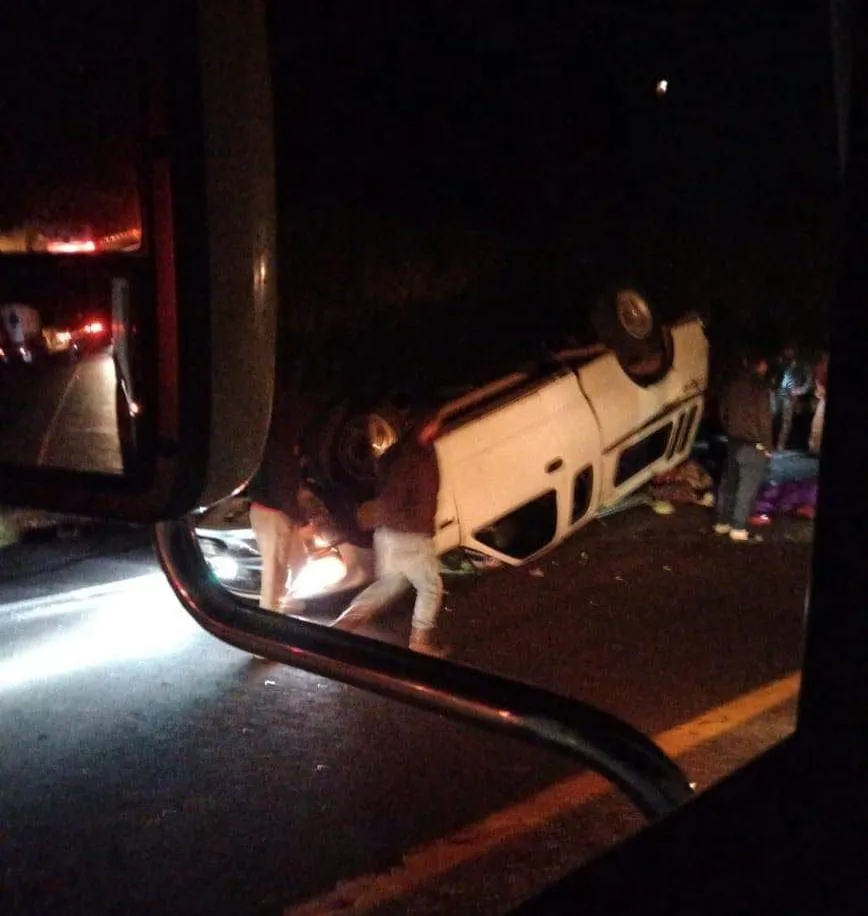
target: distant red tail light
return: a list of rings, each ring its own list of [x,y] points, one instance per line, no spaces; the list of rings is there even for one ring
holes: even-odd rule
[[[51,253],[92,253],[96,251],[96,243],[90,239],[85,240],[69,241],[51,241],[46,244],[46,250]]]

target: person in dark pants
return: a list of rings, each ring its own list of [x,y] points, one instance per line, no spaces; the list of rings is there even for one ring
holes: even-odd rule
[[[754,355],[749,359],[743,370],[725,388],[720,399],[720,412],[723,429],[727,437],[727,450],[717,502],[717,523],[713,526],[716,534],[727,535],[735,542],[747,542],[762,539],[749,533],[746,526],[757,494],[764,478],[773,446],[773,418],[770,391],[766,381],[768,362],[764,357]]]

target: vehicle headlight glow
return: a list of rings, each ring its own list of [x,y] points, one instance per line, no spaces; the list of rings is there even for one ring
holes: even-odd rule
[[[347,576],[347,568],[341,557],[336,554],[328,554],[321,557],[310,559],[300,572],[290,589],[292,596],[300,599],[313,597],[340,583]]]
[[[238,576],[238,563],[230,556],[207,556],[207,561],[211,569],[218,578],[224,581],[235,580]]]

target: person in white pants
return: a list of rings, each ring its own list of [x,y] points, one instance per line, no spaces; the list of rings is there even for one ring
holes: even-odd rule
[[[302,479],[297,441],[299,421],[296,407],[290,395],[278,393],[272,414],[271,423],[260,466],[249,482],[247,494],[251,501],[249,517],[262,558],[262,565],[259,607],[279,613],[300,614],[306,609],[303,602],[289,598],[287,594],[288,584],[295,580],[306,560],[303,532],[306,521],[299,505],[299,495]]]
[[[374,506],[375,525],[374,542],[376,561],[376,580],[356,597],[331,626],[353,631],[371,619],[411,587],[416,591],[409,646],[412,650],[438,656],[447,655],[447,650],[436,637],[436,629],[443,591],[434,539],[439,479],[439,471],[433,443],[440,430],[439,420],[430,419],[417,426],[400,442],[381,457],[378,464],[380,491]]]
[[[305,607],[304,602],[287,597],[288,585],[297,577],[306,560],[306,552],[300,532],[301,522],[292,518],[283,510],[271,507],[259,502],[252,502],[250,509],[250,520],[262,558],[262,565],[259,607],[276,612],[301,614]]]

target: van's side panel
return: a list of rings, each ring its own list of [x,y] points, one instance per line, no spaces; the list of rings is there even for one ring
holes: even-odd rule
[[[601,444],[604,452],[616,446],[681,403],[705,391],[708,379],[708,343],[701,322],[697,319],[689,319],[672,327],[673,367],[660,382],[644,387],[634,383],[625,373],[613,353],[607,353],[580,367],[577,372],[581,387],[596,414],[601,434]]]

